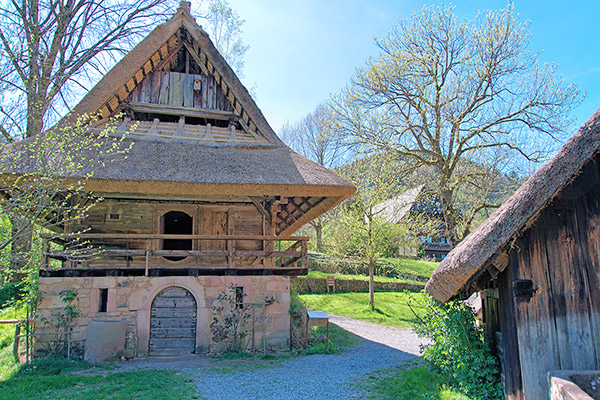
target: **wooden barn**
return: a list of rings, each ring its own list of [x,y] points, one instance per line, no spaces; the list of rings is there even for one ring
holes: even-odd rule
[[[425,289],[435,298],[444,302],[457,297],[465,298],[473,292],[480,292],[483,300],[484,327],[496,350],[501,361],[506,398],[533,400],[548,398],[548,372],[552,370],[596,370],[600,367],[600,109],[564,146],[557,155],[544,165],[491,216],[456,247],[436,269]]]
[[[126,158],[97,169],[86,184],[86,190],[104,198],[87,217],[65,227],[63,233],[86,232],[78,235],[49,239],[61,245],[46,243],[40,275],[40,289],[44,296],[38,308],[39,317],[52,321],[61,303],[59,295],[70,288],[78,291],[77,304],[83,315],[78,319],[73,341],[83,341],[90,321],[127,320],[125,356],[169,355],[218,350],[210,330],[214,301],[224,289],[234,286],[240,299],[256,308],[255,315],[260,321],[252,333],[250,345],[260,348],[289,348],[289,277],[307,272],[307,237],[290,237],[303,225],[326,212],[354,192],[353,185],[339,176],[290,150],[276,135],[246,89],[203,30],[191,16],[189,2],[182,2],[174,16],[156,28],[133,49],[92,88],[74,109],[74,115],[100,113],[102,120],[90,127],[90,132],[102,130],[111,116],[122,115],[115,137],[136,128],[125,137],[125,144],[132,144]],[[85,257],[68,256],[69,240],[87,240],[99,251]],[[51,260],[60,260],[62,268],[50,268]]]

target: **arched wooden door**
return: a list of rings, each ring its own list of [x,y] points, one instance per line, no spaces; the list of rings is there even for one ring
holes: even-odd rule
[[[153,356],[189,354],[195,352],[197,313],[197,307],[195,299],[188,290],[178,287],[170,287],[160,292],[154,299],[151,307],[150,330],[149,355]]]

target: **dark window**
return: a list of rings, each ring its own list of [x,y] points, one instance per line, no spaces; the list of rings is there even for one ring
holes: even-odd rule
[[[193,235],[193,218],[186,213],[177,211],[170,211],[163,215],[162,220],[162,233],[167,235],[171,234],[176,235]],[[163,250],[192,250],[192,239],[163,239]],[[165,258],[172,261],[177,261],[182,260],[187,257],[175,256]]]
[[[99,303],[98,312],[107,312],[108,298],[108,289],[106,288],[100,288],[99,291]]]
[[[244,307],[244,299],[245,295],[243,287],[235,287],[235,293],[236,299],[235,297],[236,303],[236,309],[240,309]]]
[[[119,214],[111,213],[109,217],[112,220],[116,220],[120,219],[120,215]]]

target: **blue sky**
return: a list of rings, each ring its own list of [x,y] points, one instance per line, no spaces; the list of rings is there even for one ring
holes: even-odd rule
[[[287,121],[294,122],[345,86],[357,67],[363,66],[368,56],[378,54],[372,39],[385,36],[399,18],[407,18],[427,4],[454,4],[458,16],[474,17],[479,10],[504,8],[507,1],[493,0],[463,0],[455,2],[398,0],[229,0],[231,5],[246,22],[244,26],[244,40],[250,47],[246,55],[243,81],[247,87],[255,86],[256,101],[268,120],[276,131]],[[600,107],[600,36],[597,29],[600,24],[600,1],[514,0],[514,7],[521,20],[529,21],[532,34],[530,50],[541,51],[541,61],[557,64],[564,81],[576,84],[587,93],[586,100],[572,113],[578,127]]]

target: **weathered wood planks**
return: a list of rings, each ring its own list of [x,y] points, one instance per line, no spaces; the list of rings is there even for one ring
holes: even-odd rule
[[[213,76],[190,74],[166,71],[157,71],[147,75],[141,83],[130,93],[129,100],[134,102],[167,105],[179,107],[185,107],[218,110],[232,112],[234,111],[232,104],[225,96]],[[200,87],[200,90],[194,90],[194,85],[196,81],[196,87]]]
[[[178,287],[173,287],[164,290],[158,294],[152,302],[150,324],[149,355],[173,355],[194,353],[195,349],[196,335],[197,306],[194,298],[189,291]]]

